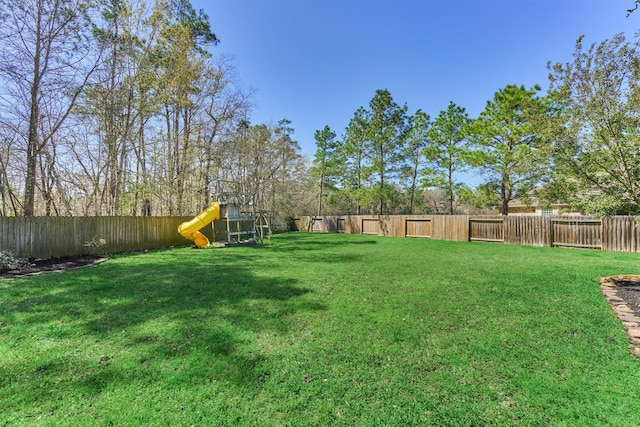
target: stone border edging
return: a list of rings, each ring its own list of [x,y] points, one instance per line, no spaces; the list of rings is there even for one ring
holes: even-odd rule
[[[629,339],[629,343],[631,354],[635,357],[640,359],[640,317],[636,316],[634,312],[629,308],[624,300],[617,295],[617,281],[636,281],[640,282],[640,275],[617,275],[617,276],[600,277],[600,287],[605,297],[610,304],[614,312],[625,328]]]

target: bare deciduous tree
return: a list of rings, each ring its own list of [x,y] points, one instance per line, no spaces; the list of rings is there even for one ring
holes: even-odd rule
[[[3,129],[11,128],[15,131],[24,150],[25,163],[23,215],[30,216],[35,215],[35,199],[37,184],[39,158],[67,118],[96,66],[96,60],[90,56],[95,53],[89,38],[89,21],[90,3],[82,0],[0,0],[0,7],[4,12],[0,17],[0,38],[4,46],[0,53],[0,77],[4,88],[0,101],[0,109],[4,123]]]

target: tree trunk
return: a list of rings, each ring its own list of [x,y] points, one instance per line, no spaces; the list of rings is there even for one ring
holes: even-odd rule
[[[449,210],[449,214],[452,215],[454,214],[454,207],[453,209],[454,201],[453,179],[452,160],[450,156],[449,158],[448,177],[448,182]]]
[[[320,216],[322,215],[322,203],[324,184],[324,172],[322,172],[320,177],[320,181],[318,204],[318,208],[317,215]],[[324,164],[322,167],[324,168]]]
[[[39,149],[39,142],[38,127],[40,119],[39,103],[39,97],[41,77],[41,35],[40,31],[42,15],[40,4],[38,6],[36,26],[37,30],[33,55],[33,79],[30,89],[30,104],[26,159],[26,170],[23,212],[24,216],[30,217],[35,215],[35,195],[37,164],[37,156]]]
[[[413,155],[415,155],[415,159],[412,171],[412,179],[410,193],[409,214],[412,216],[414,208],[414,203],[416,187],[418,170],[419,162],[419,153],[417,152]]]
[[[511,190],[504,178],[501,183],[501,213],[504,217],[508,215],[508,208],[509,202],[511,198]]]

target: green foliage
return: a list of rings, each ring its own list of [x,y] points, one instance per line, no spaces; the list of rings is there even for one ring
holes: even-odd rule
[[[371,171],[377,178],[376,186],[372,190],[378,202],[378,214],[388,213],[392,203],[390,196],[389,187],[397,181],[409,131],[410,130],[406,104],[402,107],[394,102],[389,91],[385,90],[378,90],[369,105],[371,109],[366,113],[364,134],[371,163]]]
[[[367,183],[371,172],[367,162],[368,153],[366,147],[365,131],[366,127],[365,119],[366,111],[361,106],[355,112],[347,127],[344,137],[343,148],[346,170],[340,186],[342,191],[347,193],[343,199],[352,201],[355,208],[355,213],[360,214],[362,206],[366,204]]]
[[[448,214],[454,214],[454,202],[456,198],[455,188],[458,183],[455,179],[454,174],[466,171],[471,153],[465,142],[471,121],[465,109],[451,102],[446,110],[441,111],[428,132],[429,143],[425,148],[423,152],[429,166],[423,171],[424,178],[427,183],[444,189],[449,203]]]
[[[464,205],[480,211],[487,210],[492,213],[500,208],[501,204],[501,200],[499,196],[499,183],[494,181],[490,181],[478,186],[475,190],[463,184],[459,184],[456,190],[460,203]]]
[[[344,163],[343,152],[338,141],[336,139],[336,133],[332,131],[328,125],[321,130],[317,130],[314,135],[316,146],[316,152],[314,158],[314,163],[310,171],[313,176],[317,177],[319,181],[318,198],[318,206],[317,215],[322,215],[323,200],[326,194],[327,187],[334,188],[339,177],[344,175]]]
[[[637,164],[640,157],[640,130],[637,119],[637,113],[640,107],[640,53],[636,47],[640,36],[632,43],[627,42],[623,34],[584,49],[582,37],[577,40],[573,63],[549,64],[551,85],[550,93],[558,107],[557,114],[545,126],[552,142],[559,180],[569,181],[570,185],[560,185],[570,190],[563,196],[574,205],[580,205],[590,213],[615,212],[626,205],[626,210],[637,211],[640,207],[640,169]]]
[[[409,117],[410,126],[400,171],[401,185],[408,193],[408,207],[402,210],[410,214],[414,212],[415,206],[419,205],[419,199],[416,195],[419,185],[419,176],[424,165],[423,157],[422,153],[429,142],[428,135],[428,131],[431,125],[430,116],[422,110],[418,110],[413,116]]]
[[[509,201],[518,196],[525,194],[537,185],[548,172],[549,152],[547,141],[541,137],[538,127],[548,113],[547,103],[535,95],[540,89],[539,85],[526,90],[524,86],[508,85],[495,94],[493,99],[488,102],[485,109],[469,128],[468,140],[474,145],[475,151],[469,159],[472,165],[478,167],[487,177],[489,181],[498,182],[502,214],[507,216]]]
[[[344,166],[343,152],[340,143],[336,138],[336,133],[327,125],[321,130],[317,130],[314,135],[316,146],[316,152],[314,156],[314,164],[311,170],[313,175],[323,179],[322,183],[332,183],[337,181],[339,177],[343,176]]]
[[[344,191],[358,190],[353,196],[356,204],[356,213],[360,213],[362,209],[371,199],[375,199],[377,207],[372,206],[368,207],[379,214],[386,213],[392,208],[393,203],[389,197],[388,186],[395,186],[400,182],[406,150],[407,139],[410,128],[410,121],[407,115],[407,105],[401,106],[394,102],[389,90],[377,90],[369,105],[369,110],[361,107],[356,111],[347,128],[344,137],[343,153],[346,164],[346,171],[342,187]]]
[[[609,216],[619,214],[632,214],[637,213],[637,207],[629,204],[611,195],[605,194],[598,194],[576,200],[573,204],[574,208],[579,211],[587,214],[599,216]]]
[[[174,13],[178,21],[188,28],[194,42],[195,46],[206,44],[216,44],[220,41],[212,31],[211,28],[208,15],[201,9],[196,11],[189,0],[171,0]]]

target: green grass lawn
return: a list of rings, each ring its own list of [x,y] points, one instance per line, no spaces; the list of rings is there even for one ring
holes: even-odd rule
[[[599,276],[640,272],[640,255],[592,251],[408,239],[355,235],[283,234],[265,246],[197,250],[185,248],[117,256],[92,268],[0,281],[0,425],[66,425],[226,425],[285,426],[324,425],[375,426],[438,425],[461,426],[499,425],[640,426],[640,362],[629,355],[627,335],[599,290]]]

